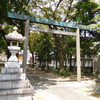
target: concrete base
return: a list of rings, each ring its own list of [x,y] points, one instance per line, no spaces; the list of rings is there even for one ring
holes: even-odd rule
[[[95,93],[100,94],[100,78],[96,79],[96,84]]]
[[[5,73],[3,74],[8,74],[15,73],[13,74],[18,73],[23,73],[23,69],[22,68],[14,67],[16,68],[9,67],[7,68],[2,68],[1,70],[1,74]]]
[[[11,67],[14,68],[18,67],[16,68],[20,68],[20,65],[18,61],[16,62],[9,62],[5,63],[5,67],[7,68]]]
[[[34,90],[29,81],[26,77],[26,76],[25,72],[24,74],[22,68],[17,67],[11,68],[13,67],[6,67],[1,69],[0,80],[0,100],[32,100],[32,97]]]
[[[0,100],[32,100],[32,95],[28,95],[24,94],[26,95],[12,95],[0,96]]]
[[[25,80],[26,78],[26,74],[24,73],[20,74],[0,74],[0,81],[4,81],[17,80]]]
[[[31,86],[30,85],[29,81],[27,80],[23,80],[25,81],[21,80],[20,81],[18,80],[16,81],[0,81],[0,89],[6,89],[4,88],[8,89],[12,89],[16,88],[14,89],[19,88],[23,88]]]

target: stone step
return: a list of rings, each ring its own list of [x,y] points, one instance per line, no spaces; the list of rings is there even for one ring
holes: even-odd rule
[[[30,94],[24,94],[22,95],[12,95],[0,96],[0,100],[34,100],[32,98],[34,97]]]
[[[33,94],[34,92],[34,90],[32,86],[31,87],[31,84],[29,88],[25,88],[15,89],[10,89],[4,90],[0,90],[0,96],[6,95],[4,96],[9,95],[16,95],[29,94]],[[0,100],[1,100],[1,99],[0,98]]]
[[[24,72],[23,71],[23,69],[21,68],[16,68],[18,67],[14,68],[3,68],[1,69],[1,73],[4,74],[4,73],[7,74],[13,73],[13,74],[17,73],[15,74],[20,73]]]
[[[0,90],[6,89],[4,90],[8,89],[12,89],[23,88],[28,88],[30,85],[29,80],[26,80],[22,81],[24,80],[20,81],[16,80],[17,81],[0,81]]]
[[[11,62],[13,61],[5,63],[5,67],[8,68],[10,67],[15,68],[13,67],[17,68],[16,67],[19,68],[20,68],[20,66],[19,62]]]
[[[100,84],[100,78],[98,78],[97,77],[96,82],[99,82]]]
[[[26,78],[26,73],[22,73],[20,74],[0,74],[0,81],[15,80],[25,80]]]

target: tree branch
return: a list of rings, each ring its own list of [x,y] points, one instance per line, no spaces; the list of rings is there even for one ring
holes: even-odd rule
[[[59,0],[59,1],[57,5],[53,14],[54,20],[56,20],[55,14],[60,4],[63,0]]]
[[[68,5],[68,9],[70,12],[72,5],[72,4],[74,0],[71,0],[69,4],[71,5],[69,7]],[[69,16],[69,11],[66,15],[65,19],[63,21],[65,22],[66,21],[68,16]]]
[[[59,6],[60,4],[63,0],[59,0],[59,1],[55,9],[56,10]]]

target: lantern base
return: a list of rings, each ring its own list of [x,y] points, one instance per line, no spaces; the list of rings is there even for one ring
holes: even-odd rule
[[[12,67],[8,66],[10,67],[5,67],[1,69],[0,80],[0,100],[33,100],[32,98],[34,97],[32,96],[34,92],[33,86],[32,86],[26,76],[26,73],[23,73],[23,69],[21,68],[16,67],[14,66]]]
[[[19,62],[7,62],[6,64],[5,62],[5,67],[8,68],[8,67],[11,68],[20,68],[20,66]]]
[[[32,97],[32,95],[22,94],[24,95],[10,95],[4,96],[0,96],[0,100],[33,100]]]

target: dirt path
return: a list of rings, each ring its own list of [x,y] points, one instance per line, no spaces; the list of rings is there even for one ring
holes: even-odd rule
[[[34,87],[35,91],[34,96],[33,95],[34,100],[100,100],[100,98],[98,98],[91,96],[92,92],[93,89],[95,85],[95,81],[91,78],[86,78],[88,77],[83,78],[83,81],[79,82],[76,81],[75,78],[66,78],[60,77],[57,75],[53,73],[47,73],[43,71],[39,71],[39,70],[37,71],[30,68],[28,68],[27,72],[27,76],[29,79],[31,83]]]

